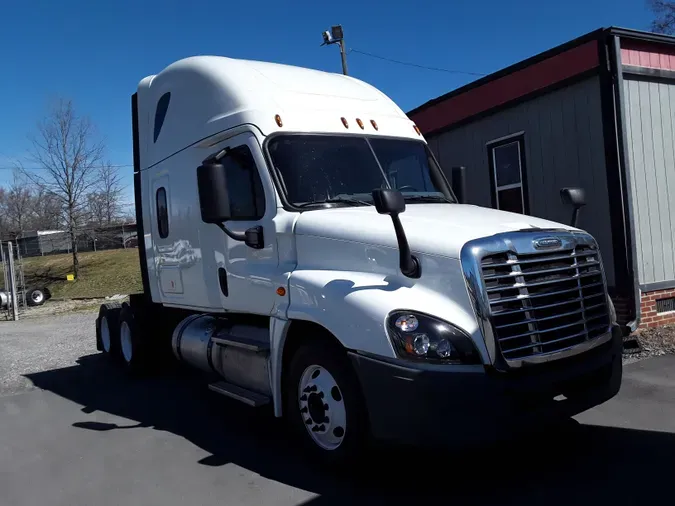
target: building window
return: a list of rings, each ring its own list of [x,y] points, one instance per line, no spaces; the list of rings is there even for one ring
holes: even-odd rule
[[[228,192],[230,201],[231,216],[233,220],[257,220],[263,217],[265,209],[264,191],[258,170],[250,150],[245,144],[228,150],[227,155],[219,161],[225,168],[227,175]]]
[[[168,210],[166,192],[164,187],[157,188],[156,197],[157,217],[158,231],[160,238],[167,238],[169,233]]]
[[[487,144],[490,169],[490,176],[492,191],[492,199],[493,207],[501,210],[524,214],[528,213],[529,209],[527,193],[525,162],[524,137],[522,133],[508,138],[492,142]]]
[[[171,97],[171,93],[167,92],[159,98],[157,105],[154,122],[154,142],[156,142],[162,128],[167,112],[169,104]]]

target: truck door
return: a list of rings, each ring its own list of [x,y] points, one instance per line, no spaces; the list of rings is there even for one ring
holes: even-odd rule
[[[228,229],[235,232],[242,232],[254,226],[262,226],[264,236],[264,247],[260,249],[251,248],[244,243],[232,239],[213,225],[206,226],[215,228],[223,245],[223,253],[217,261],[222,304],[226,310],[258,314],[270,314],[278,297],[275,290],[279,285],[278,249],[273,220],[276,214],[276,199],[259,143],[254,134],[246,133],[235,136],[215,146],[214,153],[228,147],[230,152],[220,161],[226,168],[232,218],[224,224]]]

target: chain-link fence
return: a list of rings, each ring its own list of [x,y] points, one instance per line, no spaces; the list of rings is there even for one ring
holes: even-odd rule
[[[78,251],[95,251],[111,249],[133,248],[137,246],[137,232],[135,224],[122,224],[106,227],[88,227],[77,231],[77,245]],[[15,245],[22,257],[29,257],[68,253],[71,253],[72,243],[69,233],[65,231],[37,231],[24,233],[22,237],[16,239]]]

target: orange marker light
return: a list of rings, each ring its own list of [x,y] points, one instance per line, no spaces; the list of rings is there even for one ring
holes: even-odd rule
[[[283,126],[283,123],[281,118],[279,114],[275,115],[275,120],[278,126],[281,127]]]
[[[364,129],[364,125],[361,119],[357,118],[356,121],[358,125],[361,129]]]
[[[347,118],[342,117],[341,120],[345,128],[349,128],[348,123],[346,119]]]
[[[284,287],[278,287],[276,290],[277,295],[281,296],[285,296],[286,292],[286,291]]]
[[[415,132],[419,135],[421,135],[421,132],[418,126],[417,125],[413,125],[414,127]]]
[[[375,120],[370,120],[371,124],[375,130],[379,130],[377,123],[376,124]]]

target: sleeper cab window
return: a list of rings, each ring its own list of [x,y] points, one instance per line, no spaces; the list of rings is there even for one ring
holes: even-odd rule
[[[155,114],[154,123],[154,142],[156,143],[162,128],[168,109],[172,93],[168,92],[163,94],[158,101]]]
[[[525,189],[525,164],[523,135],[510,138],[509,139],[488,144],[488,153],[489,159],[493,206],[501,210],[524,214],[528,213],[527,197]]]
[[[232,220],[257,220],[263,217],[265,210],[264,192],[259,173],[252,154],[248,146],[242,145],[230,149],[227,155],[221,161],[226,170]]]
[[[169,234],[168,211],[166,191],[164,187],[159,187],[156,192],[157,221],[158,231],[160,238],[166,238]]]

